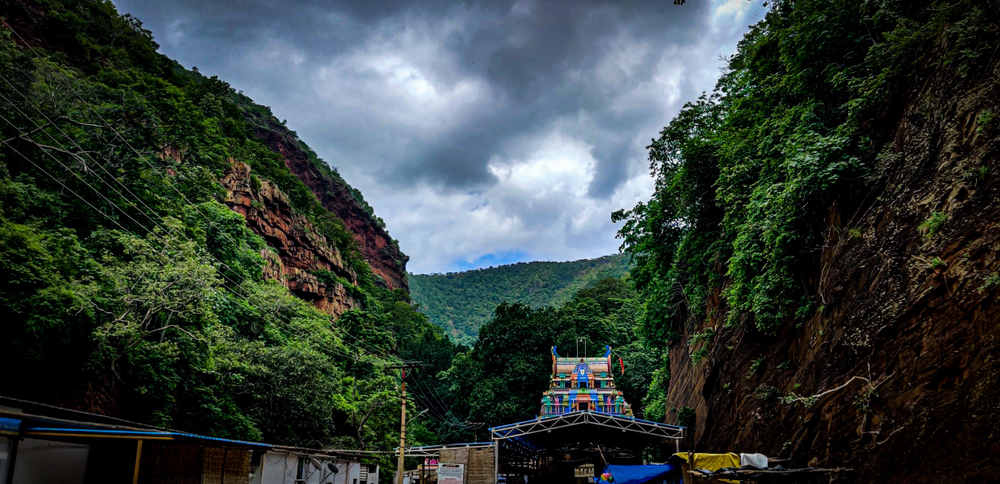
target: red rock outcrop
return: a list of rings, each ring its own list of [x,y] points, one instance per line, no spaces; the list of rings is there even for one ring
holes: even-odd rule
[[[360,252],[370,265],[375,275],[390,289],[408,289],[405,265],[409,258],[400,251],[398,245],[381,225],[381,221],[368,212],[352,193],[350,187],[320,170],[300,146],[293,133],[281,126],[270,126],[269,129],[255,128],[255,134],[264,141],[271,150],[282,155],[286,165],[315,195],[324,207],[337,215],[345,224],[357,241]]]
[[[293,210],[286,196],[272,182],[252,178],[250,167],[242,162],[231,161],[232,167],[221,181],[227,192],[225,203],[229,208],[243,216],[252,231],[263,238],[271,249],[262,254],[269,262],[265,276],[278,280],[300,298],[310,301],[318,308],[335,316],[359,305],[345,286],[336,282],[324,281],[312,273],[317,270],[328,271],[352,284],[357,283],[357,275],[346,265],[338,248],[315,230],[307,219]]]
[[[893,143],[879,159],[867,203],[850,208],[830,207],[825,247],[811,275],[804,276],[804,282],[815,289],[818,313],[799,327],[789,325],[778,335],[765,335],[742,326],[726,328],[719,298],[709,301],[710,320],[690,319],[683,339],[708,327],[717,328],[707,360],[693,366],[686,343],[670,349],[671,379],[668,398],[676,409],[685,406],[695,409],[695,436],[698,451],[762,452],[771,456],[792,457],[794,465],[845,466],[856,470],[837,479],[844,482],[988,482],[1000,475],[1000,229],[1000,127],[984,123],[983,113],[1000,113],[1000,63],[994,62],[990,74],[956,87],[955,76],[943,69],[915,88],[898,119]],[[936,228],[924,223],[936,217]]]

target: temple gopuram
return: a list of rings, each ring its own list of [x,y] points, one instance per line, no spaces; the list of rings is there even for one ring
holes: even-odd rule
[[[606,351],[603,357],[581,358],[559,357],[556,347],[552,347],[552,371],[550,387],[541,400],[540,417],[562,414],[577,411],[595,411],[620,416],[632,417],[633,413],[630,406],[615,387],[610,346],[605,346]]]

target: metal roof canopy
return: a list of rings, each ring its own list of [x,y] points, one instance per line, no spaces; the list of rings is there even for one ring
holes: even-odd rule
[[[594,411],[577,411],[564,414],[559,414],[496,427],[490,429],[493,440],[514,442],[535,451],[552,450],[571,443],[585,441],[600,443],[622,448],[639,449],[670,440],[678,442],[683,438],[685,428],[677,426]]]
[[[20,434],[26,437],[39,437],[47,439],[86,439],[105,438],[139,440],[185,440],[198,441],[206,443],[218,443],[233,446],[271,449],[271,444],[237,440],[173,431],[159,431],[104,429],[97,429],[82,427],[46,427],[26,426]]]

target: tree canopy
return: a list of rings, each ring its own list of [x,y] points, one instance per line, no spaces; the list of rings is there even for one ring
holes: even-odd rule
[[[390,450],[398,438],[399,410],[388,396],[398,393],[399,374],[384,367],[401,359],[420,358],[435,372],[449,368],[457,347],[412,306],[408,293],[380,288],[344,222],[322,206],[316,197],[254,133],[255,129],[280,129],[301,144],[270,112],[215,77],[207,78],[157,53],[157,45],[138,19],[118,14],[111,2],[100,0],[41,1],[41,11],[28,11],[15,1],[5,13],[15,31],[0,26],[0,245],[0,363],[17,370],[4,384],[5,395],[96,409],[131,420],[217,436],[302,446]],[[245,219],[222,204],[226,193],[220,182],[232,159],[250,164],[258,190],[262,179],[274,183],[316,232],[337,247],[358,283],[340,280],[361,304],[336,320],[293,294],[278,281],[263,277],[274,249],[247,227]],[[439,442],[434,422],[415,423],[416,441]],[[302,143],[314,165],[341,182],[338,174]],[[33,47],[16,44],[17,34],[31,31]]]
[[[629,262],[626,256],[616,255],[599,258],[565,262],[526,262],[455,273],[420,275],[409,274],[408,279],[413,298],[420,306],[420,311],[428,315],[432,323],[445,329],[446,333],[456,341],[464,344],[473,344],[481,327],[489,321],[495,308],[503,302],[523,304],[535,308],[565,304],[578,291],[603,278],[620,278],[629,270]]]

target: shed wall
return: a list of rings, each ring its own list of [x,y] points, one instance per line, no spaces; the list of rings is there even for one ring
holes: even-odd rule
[[[57,483],[66,484],[84,484],[89,451],[89,447],[85,445],[27,438],[19,443],[15,465],[13,480],[13,484]]]
[[[484,448],[467,448],[445,449],[441,450],[440,457],[440,462],[444,463],[461,464],[465,464],[465,477],[464,479],[466,484],[495,484],[494,458],[493,447],[486,447]]]

